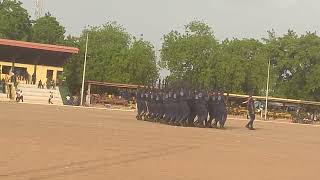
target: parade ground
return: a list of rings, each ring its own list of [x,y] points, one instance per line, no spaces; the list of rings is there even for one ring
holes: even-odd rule
[[[319,179],[320,161],[320,127],[316,126],[269,122],[256,122],[256,131],[250,131],[243,127],[247,121],[228,119],[226,130],[189,128],[176,127],[135,120],[135,112],[116,111],[67,107],[6,103],[0,103],[0,180],[7,180],[161,180],[207,180],[211,179],[226,180],[284,180]]]

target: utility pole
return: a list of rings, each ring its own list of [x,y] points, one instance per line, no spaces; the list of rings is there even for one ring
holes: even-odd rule
[[[266,97],[265,113],[265,120],[267,120],[268,107],[268,103],[269,89],[270,74],[270,69],[271,63],[269,59],[268,68],[268,73],[267,82]]]
[[[89,34],[87,34],[86,43],[85,59],[84,62],[83,77],[82,82],[81,97],[81,101],[80,105],[83,106],[84,90],[84,86],[85,80],[86,70],[87,56],[88,46]]]

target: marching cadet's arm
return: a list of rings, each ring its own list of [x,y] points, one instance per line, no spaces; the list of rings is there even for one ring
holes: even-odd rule
[[[243,104],[247,104],[248,102],[248,100],[242,103]]]

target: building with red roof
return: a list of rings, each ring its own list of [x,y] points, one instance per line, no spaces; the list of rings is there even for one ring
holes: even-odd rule
[[[63,71],[63,66],[70,57],[74,54],[80,53],[78,48],[37,43],[33,43],[29,42],[19,41],[4,39],[0,39],[0,74],[2,79],[11,75],[14,73],[18,78],[21,83],[27,82],[31,82],[33,77],[35,82],[38,82],[40,80],[45,83],[49,78],[59,83],[59,77]]]

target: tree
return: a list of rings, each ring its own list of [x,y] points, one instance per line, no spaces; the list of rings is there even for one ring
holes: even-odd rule
[[[35,21],[33,26],[32,27],[32,41],[34,42],[50,44],[61,44],[63,41],[65,37],[64,35],[66,31],[65,32],[65,28],[61,25],[60,24],[55,17],[54,17],[49,13],[48,12],[45,16],[40,18]]]
[[[220,65],[218,65],[219,69],[226,70],[219,73],[222,78],[219,82],[225,83],[224,86],[228,91],[240,93],[253,93],[261,95],[261,90],[264,89],[266,81],[267,59],[265,56],[265,53],[263,44],[257,40],[253,39],[235,39],[231,40],[226,40],[222,42],[221,47]]]
[[[21,2],[16,0],[0,0],[0,37],[5,38],[16,40],[28,40],[30,35],[31,24],[30,17],[26,9],[23,8]]]
[[[320,39],[317,34],[308,32],[304,35],[298,36],[294,31],[290,30],[286,34],[281,37],[277,37],[274,35],[265,40],[269,58],[271,59],[272,65],[273,88],[273,96],[298,99],[311,100],[320,100],[319,93],[319,87],[317,83],[319,74],[320,58]]]
[[[84,30],[80,38],[74,38],[68,37],[66,45],[76,45],[80,48],[80,52],[85,52],[86,35],[89,34],[88,56],[86,76],[86,80],[92,80],[119,83],[128,83],[144,85],[152,85],[158,78],[158,70],[155,57],[155,53],[152,45],[148,42],[141,40],[143,39],[137,40],[127,33],[123,27],[114,22],[109,22],[104,25],[96,27],[90,27]],[[73,57],[65,66],[65,74],[69,87],[73,90],[79,89],[81,83],[83,63],[84,56],[81,54]]]
[[[262,42],[252,39],[248,39],[240,40],[236,39],[230,40],[227,39],[220,44],[216,40],[210,27],[204,23],[198,21],[194,21],[187,25],[184,33],[182,34],[176,31],[172,31],[164,37],[164,41],[161,53],[161,66],[170,70],[171,74],[169,78],[172,81],[184,82],[188,80],[193,88],[222,88],[230,92],[239,93],[255,91],[258,94],[265,84],[264,79],[266,72],[267,62]]]
[[[209,75],[210,75],[212,70],[209,65],[216,60],[216,57],[218,49],[218,43],[215,38],[212,29],[207,24],[198,21],[194,21],[185,26],[185,32],[182,34],[176,31],[172,31],[168,34],[164,36],[164,40],[161,51],[161,61],[160,63],[161,67],[166,68],[171,71],[171,75],[170,79],[173,81],[179,81],[188,82],[191,86],[196,87],[209,87],[212,79]]]
[[[302,35],[300,38],[299,47],[298,52],[299,50],[299,54],[296,56],[300,59],[300,64],[302,64],[302,77],[304,77],[304,80],[306,84],[303,89],[304,90],[306,95],[302,98],[304,99],[308,99],[313,100],[320,101],[320,84],[318,83],[320,79],[320,37],[315,34],[317,33],[307,33],[306,35]]]
[[[81,49],[81,50],[79,54],[73,55],[71,57],[64,66],[64,70],[63,75],[66,81],[66,86],[67,84],[68,88],[72,93],[72,94],[76,94],[79,90],[81,86],[82,78],[81,76],[83,72],[83,60],[84,58],[82,53],[81,52],[83,52],[84,46],[83,42],[84,41],[80,42],[80,38],[69,36],[64,40],[64,45],[74,47]]]
[[[131,40],[130,35],[121,26],[116,23],[112,23],[108,22],[108,23],[100,27],[92,27],[84,32],[82,40],[85,40],[86,33],[89,33],[90,37],[89,46],[88,57],[89,55],[88,64],[88,69],[91,69],[87,73],[87,78],[92,80],[114,82],[121,82],[126,83],[128,82],[128,78],[126,73],[127,57]]]
[[[157,81],[159,75],[158,72],[159,71],[157,66],[155,53],[153,45],[149,42],[139,39],[140,40],[135,40],[129,50],[127,60],[127,67],[128,81],[132,83],[146,85],[151,85]]]

